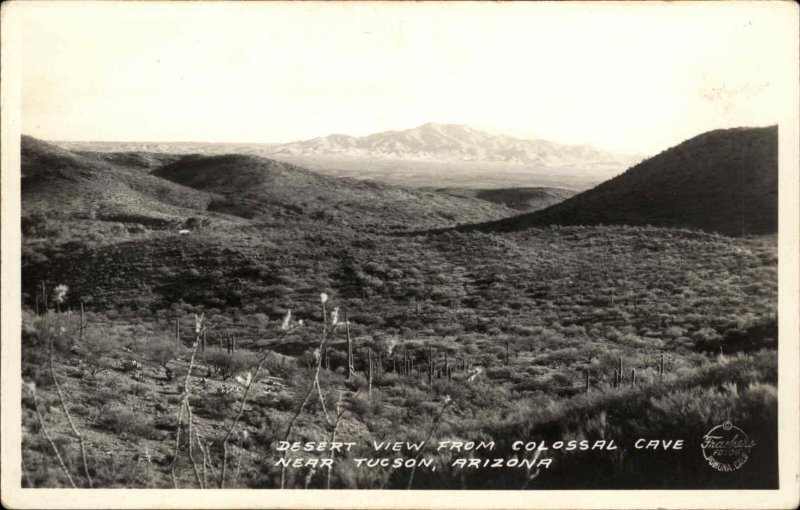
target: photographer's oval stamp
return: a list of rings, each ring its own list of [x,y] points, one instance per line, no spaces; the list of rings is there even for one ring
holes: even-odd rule
[[[724,472],[730,472],[740,469],[748,460],[752,448],[756,445],[755,441],[750,439],[744,431],[733,425],[729,420],[713,428],[703,436],[703,441],[701,445],[703,456],[712,468]]]

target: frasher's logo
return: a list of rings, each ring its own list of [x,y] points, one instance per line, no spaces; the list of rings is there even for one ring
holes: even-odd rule
[[[705,434],[701,446],[704,457],[711,467],[723,472],[735,471],[742,467],[748,460],[751,448],[757,444],[754,440],[750,440],[746,433],[734,425],[729,421],[725,421],[722,425],[718,425]]]

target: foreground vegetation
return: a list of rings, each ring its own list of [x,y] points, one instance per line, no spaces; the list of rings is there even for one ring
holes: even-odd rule
[[[477,198],[328,178],[292,166],[252,157],[74,153],[28,138],[23,139],[23,445],[23,484],[30,487],[499,488],[766,488],[777,486],[777,251],[775,235],[728,237],[696,230],[642,226],[545,226],[512,232],[432,230],[507,216],[512,210]],[[757,442],[744,469],[720,474],[705,464],[699,444],[706,432],[729,419]],[[515,449],[514,442],[613,441],[617,449],[528,451]],[[284,442],[354,442],[350,451],[286,451]],[[465,469],[449,465],[457,459],[526,462],[524,467]],[[682,450],[643,451],[632,446],[640,438],[685,441]],[[493,449],[461,451],[437,448],[441,441],[493,443]],[[372,442],[415,443],[420,449],[375,450]],[[361,458],[399,460],[400,466],[358,466]],[[674,205],[695,217],[690,201]]]
[[[774,238],[729,238],[690,231],[619,227],[579,227],[533,230],[511,236],[448,233],[430,237],[330,236],[321,231],[299,240],[276,228],[233,236],[212,230],[162,241],[147,239],[82,251],[30,267],[28,274],[54,284],[47,267],[73,276],[59,309],[37,317],[32,305],[24,315],[24,381],[34,382],[43,419],[77,485],[82,484],[80,448],[53,385],[53,371],[64,388],[65,405],[86,441],[89,475],[95,486],[180,487],[220,486],[222,466],[227,464],[225,487],[407,488],[411,477],[410,468],[358,468],[352,459],[376,457],[371,441],[427,441],[422,458],[431,458],[440,469],[415,468],[412,488],[768,487],[774,484],[777,370],[775,297],[777,289]],[[451,469],[448,464],[465,453],[435,450],[437,441],[495,441],[495,450],[469,453],[474,458],[533,458],[534,452],[512,451],[512,441],[596,440],[612,438],[624,448],[606,452],[552,452],[553,464],[546,469]],[[740,424],[759,444],[748,471],[725,477],[705,466],[698,447],[704,433],[727,418]],[[24,398],[24,461],[31,486],[69,485],[43,432],[31,391]],[[311,466],[281,469],[279,441],[328,441],[332,436],[359,444],[352,452],[338,453],[332,470]],[[630,447],[638,437],[685,438],[688,447],[681,452],[641,452]],[[186,441],[186,404],[192,409],[195,472]],[[193,347],[204,338],[206,351],[196,351],[191,376],[187,378]],[[383,457],[417,458],[418,452],[381,452]],[[348,378],[348,332],[352,343],[354,373]],[[330,297],[325,315],[319,301],[320,290]],[[51,341],[55,358],[51,372],[46,352]],[[29,303],[42,293],[30,282]],[[202,336],[196,336],[195,320],[202,315]],[[184,432],[176,454],[179,423]],[[271,250],[257,249],[268,238]],[[81,329],[80,302],[86,310]]]

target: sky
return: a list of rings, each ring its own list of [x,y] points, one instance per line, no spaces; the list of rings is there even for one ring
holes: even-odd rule
[[[794,67],[784,59],[792,14],[789,2],[661,3],[380,3],[66,3],[55,5],[29,3],[22,18],[22,132],[47,140],[134,141],[287,142],[338,133],[357,135],[410,128],[429,122],[464,124],[491,132],[575,144],[588,144],[622,153],[653,154],[711,128],[773,125],[784,114],[782,100],[797,80],[786,72]]]

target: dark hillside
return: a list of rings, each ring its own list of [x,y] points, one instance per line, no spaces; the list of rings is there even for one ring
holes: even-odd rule
[[[324,177],[297,166],[250,155],[229,154],[231,155],[208,156],[196,155],[188,156],[154,171],[154,175],[197,189],[210,190],[225,193],[238,193],[245,194],[265,189],[275,192],[277,186],[289,186],[332,185],[336,179]]]
[[[575,225],[621,224],[692,228],[729,235],[764,234],[777,232],[778,190],[777,126],[763,128],[740,128],[712,131],[699,135],[633,167],[624,173],[568,200],[541,211],[489,223],[460,227],[464,230],[511,231],[552,224]]]
[[[90,215],[98,219],[118,218],[132,215],[157,218],[185,217],[199,210],[205,210],[215,195],[188,188],[150,175],[135,168],[113,164],[90,153],[78,154],[24,135],[21,142],[22,206],[23,216],[45,212],[49,217],[80,218]]]

